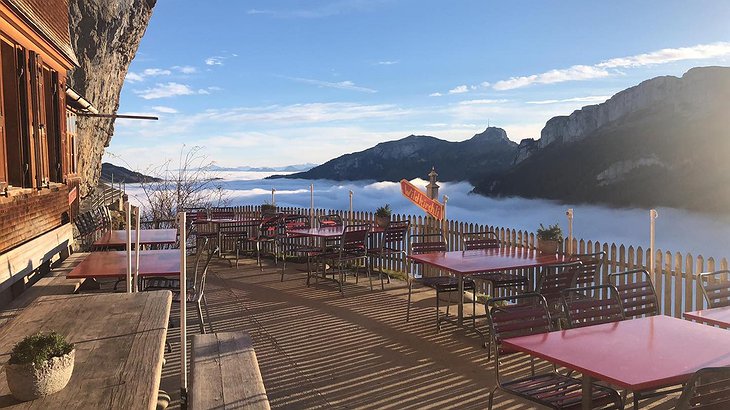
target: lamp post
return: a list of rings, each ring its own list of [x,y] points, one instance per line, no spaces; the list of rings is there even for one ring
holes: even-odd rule
[[[568,222],[568,241],[567,252],[570,257],[573,253],[573,208],[569,208],[566,212],[566,214]]]

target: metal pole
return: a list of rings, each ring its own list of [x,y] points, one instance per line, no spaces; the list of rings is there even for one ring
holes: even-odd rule
[[[310,184],[310,226],[314,226],[314,201],[313,184]]]
[[[131,205],[128,201],[126,204],[126,255],[127,259],[126,263],[127,271],[127,275],[126,279],[127,285],[127,293],[132,293],[132,268],[131,245]]]
[[[567,252],[570,257],[573,253],[573,208],[569,208],[566,213],[566,214],[568,221],[568,243]]]
[[[180,247],[180,318],[181,368],[181,395],[186,406],[187,404],[187,348],[186,325],[187,316],[186,311],[187,305],[186,301],[187,297],[186,252],[186,232],[185,228],[186,224],[186,212],[178,212],[178,227],[181,246]]]
[[[445,239],[448,235],[447,234],[448,223],[447,222],[447,214],[446,212],[447,208],[448,196],[444,195],[443,194],[444,216],[443,214],[442,227],[442,236],[443,234]]]
[[[138,290],[139,269],[140,265],[140,249],[141,245],[140,236],[140,223],[141,215],[140,208],[136,206],[136,214],[137,218],[136,223],[136,239],[135,252],[136,266],[134,271],[134,275],[133,292],[137,292]]]
[[[272,206],[276,206],[275,195],[276,189],[274,188],[272,188],[271,193],[271,202]]]
[[[651,275],[656,276],[655,267],[655,221],[658,216],[658,212],[654,209],[650,209],[650,258],[649,263]]]
[[[353,222],[353,217],[354,219],[353,210],[353,192],[351,189],[349,192],[349,219],[352,224]]]

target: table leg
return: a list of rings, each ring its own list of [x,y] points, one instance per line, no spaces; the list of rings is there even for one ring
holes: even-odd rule
[[[588,410],[592,408],[592,386],[593,382],[591,376],[584,374],[582,376],[582,401],[581,408],[584,410]]]
[[[463,325],[463,313],[464,307],[463,303],[464,293],[464,284],[463,275],[457,275],[459,279],[458,280],[458,325],[461,326]]]

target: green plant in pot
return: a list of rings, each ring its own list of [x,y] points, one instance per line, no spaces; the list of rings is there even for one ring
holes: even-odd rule
[[[537,236],[538,242],[537,247],[540,252],[548,254],[553,254],[557,253],[561,242],[563,238],[562,230],[558,224],[550,225],[546,227],[541,224],[537,231]]]
[[[28,401],[52,394],[61,390],[66,386],[71,377],[73,371],[75,352],[74,345],[67,342],[63,336],[55,332],[49,333],[37,333],[26,337],[15,345],[11,353],[9,361],[5,368],[8,386],[13,397],[21,401]]]
[[[277,209],[276,205],[266,202],[265,203],[261,205],[261,214],[264,215],[272,215],[276,213]]]
[[[392,213],[389,203],[384,206],[380,207],[376,209],[375,214],[375,224],[380,227],[385,228],[389,225]]]

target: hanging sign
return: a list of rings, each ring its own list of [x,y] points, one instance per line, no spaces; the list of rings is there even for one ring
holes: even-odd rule
[[[69,205],[72,205],[76,200],[78,196],[78,192],[76,187],[75,187],[71,189],[68,194],[68,201]]]
[[[401,188],[402,194],[417,206],[437,220],[443,220],[445,211],[444,209],[444,205],[436,200],[430,198],[416,186],[403,178],[401,181]]]

